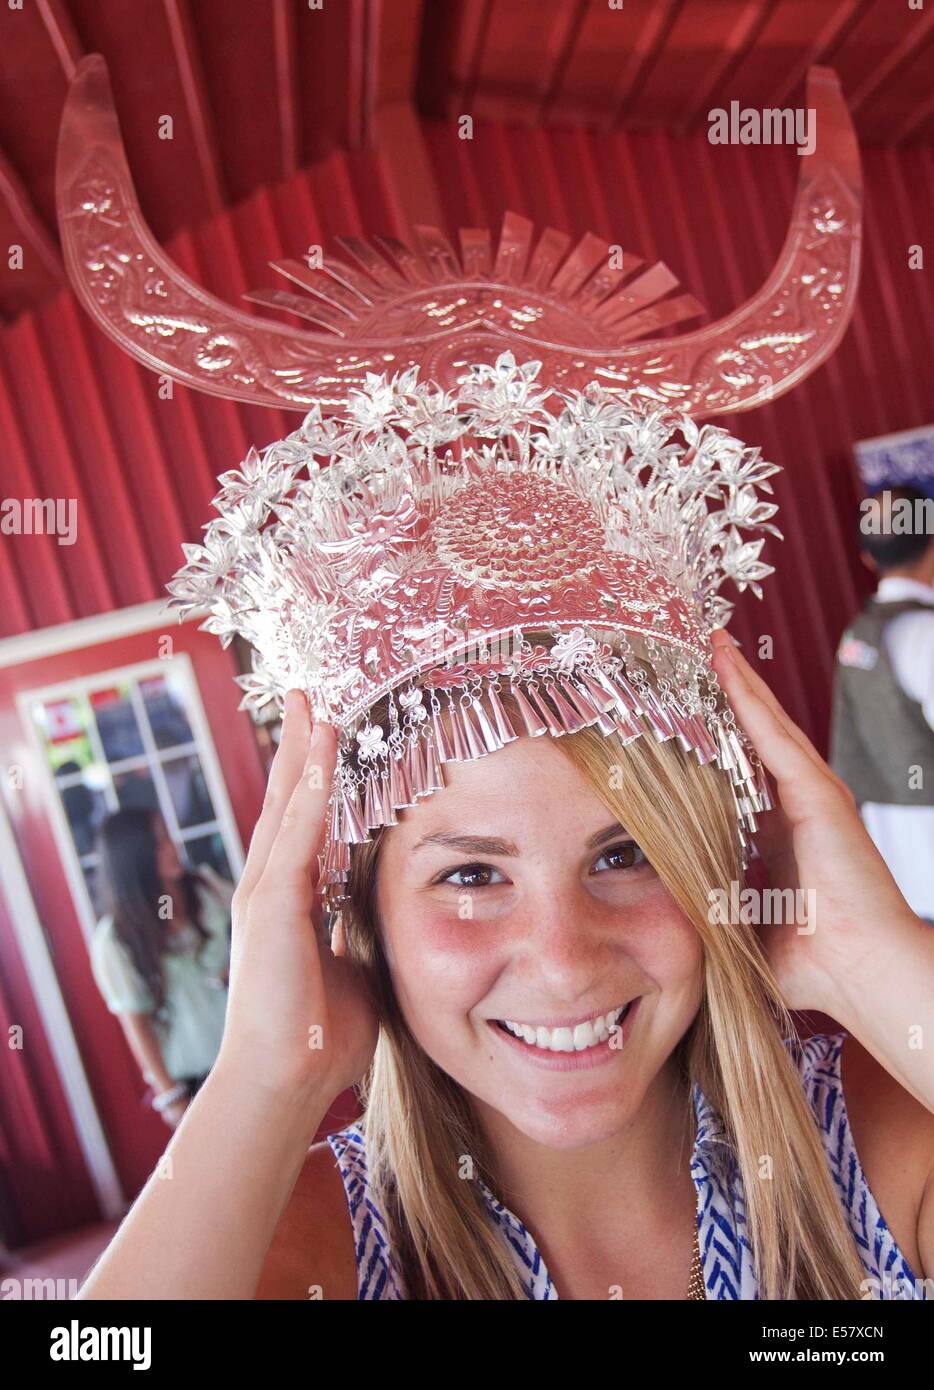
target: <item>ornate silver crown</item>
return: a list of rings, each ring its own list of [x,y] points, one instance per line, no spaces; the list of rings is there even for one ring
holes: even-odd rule
[[[340,419],[311,410],[298,430],[224,474],[203,544],[185,546],[186,564],[168,586],[181,616],[208,609],[203,626],[228,644],[239,632],[254,648],[254,673],[240,678],[244,706],[255,711],[295,686],[307,691],[313,715],[338,727],[339,755],[327,846],[322,857],[322,886],[336,904],[349,866],[349,846],[443,783],[442,764],[492,751],[521,734],[558,736],[592,723],[627,740],[647,731],[729,771],[743,841],[769,800],[765,781],[719,690],[709,661],[708,632],[726,621],[733,606],[720,590],[726,580],[755,592],[771,569],[759,556],[766,532],[779,536],[768,478],[778,469],[724,430],[594,386],[562,394],[559,414],[545,408],[556,393],[538,386],[539,362],[519,364],[506,352],[492,366],[476,365],[454,392],[420,379],[416,368],[392,377],[369,375]],[[497,693],[508,686],[523,716],[519,729],[511,723]],[[368,714],[386,696],[389,727],[373,726]],[[556,639],[550,649],[532,644],[526,635],[548,631]],[[441,718],[444,699],[450,714],[450,736]]]

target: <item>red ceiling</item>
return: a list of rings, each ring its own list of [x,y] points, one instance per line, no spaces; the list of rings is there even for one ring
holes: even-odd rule
[[[20,9],[0,5],[0,246],[23,245],[24,268],[0,270],[0,318],[11,320],[61,287],[53,188],[56,135],[68,76],[83,54],[100,51],[106,58],[144,212],[160,241],[335,149],[356,149],[378,140],[394,120],[393,154],[405,160],[405,119],[473,117],[522,123],[686,132],[703,128],[709,108],[730,103],[782,106],[800,94],[804,68],[816,60],[836,67],[864,144],[931,143],[934,130],[934,2],[913,10],[907,0],[625,0],[620,9],[613,0],[325,0],[314,10],[311,0],[30,0]],[[158,138],[160,117],[173,117],[173,140]]]

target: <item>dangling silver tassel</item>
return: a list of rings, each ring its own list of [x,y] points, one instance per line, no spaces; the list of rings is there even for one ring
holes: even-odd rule
[[[467,761],[471,759],[461,724],[457,717],[457,709],[453,702],[449,706],[449,711],[451,730],[451,738],[454,759],[458,761]]]
[[[438,752],[433,736],[429,734],[426,741],[425,757],[426,761],[426,785],[433,790],[443,789],[444,783]]]
[[[385,768],[379,782],[378,788],[381,811],[381,823],[388,826],[398,824],[392,796],[391,765]]]
[[[618,704],[616,709],[610,717],[614,720],[614,725],[617,733],[627,741],[632,741],[633,738],[640,736],[644,733],[644,727],[638,714],[631,714],[624,713]]]
[[[571,703],[570,699],[563,694],[557,679],[547,683],[546,687],[548,696],[555,708],[566,732],[575,732],[586,726],[590,721],[590,716],[583,717],[576,705]]]
[[[577,678],[583,686],[595,707],[607,714],[617,703],[617,697],[595,679],[587,671],[581,670],[577,672]]]
[[[398,809],[415,805],[415,802],[405,760],[405,752],[404,747],[399,758],[392,758],[392,762],[390,774],[390,786],[393,791],[394,807]]]
[[[431,719],[436,751],[440,762],[445,762],[455,760],[455,753],[446,731],[441,715],[441,709],[436,709],[432,703],[431,714]]]
[[[487,697],[497,734],[504,744],[515,740],[518,735],[507,715],[500,699],[498,689],[490,683],[487,688]]]
[[[340,795],[340,810],[341,826],[339,838],[346,843],[363,843],[370,839],[361,820],[358,806],[355,801],[350,798],[345,790],[341,788]]]
[[[346,865],[349,869],[349,848],[340,838],[340,817],[338,799],[336,795],[332,799],[330,811],[329,827],[324,856],[322,871],[327,882],[331,882],[340,871],[346,858]]]
[[[594,724],[603,710],[603,705],[595,706],[589,696],[574,680],[568,677],[558,677],[558,683],[570,702],[578,711],[583,719],[585,725]]]
[[[625,717],[637,715],[641,712],[641,708],[624,676],[619,673],[610,674],[601,668],[596,668],[594,673],[598,684],[602,685],[612,698],[614,707]]]
[[[548,731],[555,737],[559,737],[565,732],[557,717],[550,709],[542,693],[532,685],[528,685],[526,689],[529,700],[541,714],[545,720]]]
[[[741,740],[732,727],[728,732],[727,737],[733,752],[738,767],[747,781],[751,781],[753,777],[753,770],[744,750]]]
[[[616,733],[621,732],[618,718],[602,712],[597,719],[596,726],[605,737]]]
[[[630,727],[642,732],[641,718],[645,718],[659,743],[674,735],[654,715],[646,700],[642,700],[622,671],[616,671],[611,678],[601,673],[601,678],[606,684],[608,689],[616,688],[617,698],[617,706],[623,718],[623,728]]]
[[[631,683],[622,670],[616,670],[607,680],[609,687],[617,690],[619,700],[626,712],[637,717],[644,713],[642,701]]]
[[[647,685],[643,691],[643,707],[658,741],[663,742],[675,736],[675,731],[670,721],[668,712],[662,704],[653,688]]]
[[[668,711],[669,721],[674,729],[676,738],[685,753],[690,753],[693,749],[692,731],[686,718],[677,710],[672,708]]]
[[[701,714],[695,713],[690,716],[690,723],[694,737],[694,750],[699,762],[704,765],[716,759],[718,749]]]
[[[340,812],[338,795],[334,793],[331,798],[329,808],[329,827],[328,831],[329,841],[333,843],[340,840]]]
[[[718,746],[718,762],[723,770],[730,771],[734,768],[735,764],[732,752],[724,734],[722,723],[718,720],[714,725],[713,735]]]
[[[512,692],[529,736],[539,736],[548,732],[548,725],[541,720],[526,698],[518,684],[513,684]]]
[[[773,808],[773,804],[764,767],[760,761],[756,767],[756,781],[760,802],[760,810],[767,811]]]
[[[474,698],[473,709],[485,747],[488,752],[498,751],[503,745],[503,740],[499,737],[488,716],[481,698]]]
[[[459,704],[455,714],[460,720],[470,759],[473,760],[483,755],[488,751],[485,747],[470,716],[470,707],[463,704]],[[470,705],[474,702],[470,699]]]
[[[416,800],[426,795],[431,789],[426,784],[425,764],[422,749],[422,740],[418,731],[416,731],[416,736],[410,741],[408,754],[410,777],[413,795]]]
[[[382,824],[379,806],[376,795],[376,778],[371,770],[366,779],[364,802],[364,823],[368,829],[376,829]]]

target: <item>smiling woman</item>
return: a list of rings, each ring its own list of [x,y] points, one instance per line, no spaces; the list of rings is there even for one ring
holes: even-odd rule
[[[740,850],[728,785],[673,742],[623,741],[585,728],[562,737],[519,738],[493,757],[444,765],[446,785],[352,850],[348,897],[339,923],[347,954],[363,967],[382,1025],[360,1124],[332,1137],[355,1216],[354,1194],[365,1183],[368,1225],[380,1212],[385,1234],[377,1281],[370,1270],[367,1285],[417,1298],[529,1297],[528,1247],[500,1236],[489,1218],[506,1194],[523,1230],[534,1229],[551,1274],[573,1296],[602,1296],[618,1285],[631,1297],[685,1297],[691,1265],[692,1213],[699,1217],[707,1266],[719,1263],[748,1298],[747,1254],[755,1257],[761,1297],[854,1298],[863,1271],[789,1047],[795,1032],[754,932],[737,922],[710,923],[709,892],[741,879]],[[706,1201],[691,1159],[701,1107],[719,1116],[736,1158],[735,1171],[711,1176]],[[710,1249],[713,1177],[720,1179],[729,1225]],[[604,1259],[574,1238],[600,1212]],[[761,1181],[763,1154],[773,1157],[771,1181]]]

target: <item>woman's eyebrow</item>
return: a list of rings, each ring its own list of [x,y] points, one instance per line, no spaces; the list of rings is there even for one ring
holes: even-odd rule
[[[420,838],[412,848],[412,853],[426,846],[437,845],[470,853],[478,853],[515,857],[519,855],[519,850],[513,842],[496,838],[458,834],[454,832],[436,831]]]
[[[487,854],[508,857],[517,857],[520,852],[517,846],[511,841],[493,837],[465,835],[442,830],[427,834],[419,839],[412,848],[412,853],[424,847],[436,845],[473,854]],[[591,835],[586,842],[587,848],[594,848],[608,838],[623,833],[623,828],[617,820]]]

